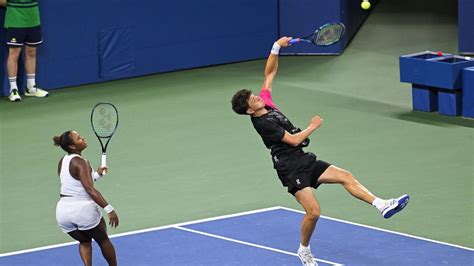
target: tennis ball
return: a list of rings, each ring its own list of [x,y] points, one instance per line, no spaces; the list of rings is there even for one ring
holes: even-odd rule
[[[361,8],[365,10],[369,9],[371,5],[369,1],[363,1],[361,4]]]

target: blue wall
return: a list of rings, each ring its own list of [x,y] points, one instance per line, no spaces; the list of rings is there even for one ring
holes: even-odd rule
[[[341,22],[345,24],[346,28],[346,32],[339,42],[329,46],[317,46],[307,43],[300,43],[284,50],[283,54],[341,54],[350,41],[376,4],[376,0],[371,0],[372,7],[368,10],[363,10],[360,6],[362,0],[279,0],[279,12],[280,36],[304,37],[314,32],[319,27],[327,23],[334,22]]]
[[[0,96],[4,94],[4,90],[7,90],[8,87],[6,70],[6,59],[7,55],[6,42],[6,33],[4,27],[3,29],[3,24],[5,13],[5,8],[0,8]]]
[[[176,70],[266,57],[273,42],[278,36],[277,0],[236,0],[230,1],[208,0],[139,1],[123,0],[93,1],[64,0],[62,1],[40,1],[40,6],[44,44],[38,49],[38,67],[37,74],[38,84],[49,90],[64,87]],[[1,30],[0,58],[3,66],[0,70],[3,85],[0,92],[5,96],[8,88],[5,72],[5,59],[6,53],[4,29]],[[4,9],[0,13],[0,22],[4,21]]]
[[[458,0],[458,4],[459,36],[459,52],[461,53],[474,55],[474,0]]]
[[[248,60],[266,57],[272,42],[279,36],[306,36],[317,27],[329,21],[343,21],[347,27],[347,33],[339,43],[328,47],[318,47],[307,44],[298,44],[282,52],[292,54],[338,54],[342,52],[369,13],[360,8],[360,1],[348,0],[237,0],[228,1],[208,0],[195,1],[189,0],[162,0],[137,2],[129,0],[87,1],[72,0],[54,1],[40,1],[44,43],[38,50],[38,84],[49,90],[65,87],[190,68]],[[459,51],[474,53],[474,32],[471,28],[474,23],[474,0],[459,0]],[[0,95],[6,95],[9,87],[6,72],[6,61],[5,30],[0,26]],[[22,64],[20,62],[19,81],[20,88],[24,87]],[[0,8],[0,24],[4,21],[4,9]]]

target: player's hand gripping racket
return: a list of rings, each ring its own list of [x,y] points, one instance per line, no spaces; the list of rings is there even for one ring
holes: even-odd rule
[[[300,41],[311,43],[315,45],[322,46],[327,46],[335,43],[339,41],[345,32],[345,27],[343,23],[328,23],[316,29],[314,33],[305,37],[293,39],[288,42],[291,44],[302,42]]]
[[[106,167],[106,151],[110,140],[114,134],[118,126],[118,113],[117,109],[113,104],[109,103],[97,103],[93,108],[91,114],[91,125],[93,130],[95,134],[99,140],[102,150],[101,163],[101,167]],[[105,170],[103,174],[106,174]]]

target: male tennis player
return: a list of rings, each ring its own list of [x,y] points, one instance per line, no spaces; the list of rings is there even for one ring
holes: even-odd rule
[[[309,144],[309,136],[322,125],[323,119],[317,115],[312,118],[308,126],[303,130],[295,127],[273,102],[271,93],[272,93],[273,80],[277,72],[279,49],[289,45],[290,37],[282,37],[274,43],[266,63],[264,81],[259,96],[254,95],[250,90],[243,89],[237,92],[232,99],[232,108],[237,114],[250,115],[254,127],[262,139],[267,148],[271,150],[271,154],[274,166],[281,182],[303,207],[306,213],[302,221],[301,230],[301,242],[297,253],[304,265],[317,265],[310,248],[310,239],[320,215],[320,208],[311,188],[316,188],[323,183],[337,183],[342,185],[351,195],[376,207],[382,214],[384,218],[389,218],[404,208],[408,202],[410,196],[404,195],[396,199],[384,200],[375,196],[364,187],[350,172],[318,159],[314,153],[304,152],[302,148]]]

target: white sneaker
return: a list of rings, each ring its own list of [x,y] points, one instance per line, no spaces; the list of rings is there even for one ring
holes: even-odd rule
[[[308,248],[302,249],[304,248],[299,248],[297,254],[301,261],[304,266],[316,266],[318,265],[310,249]]]
[[[12,89],[14,90],[11,90],[9,95],[8,97],[11,102],[14,102],[21,101],[21,98],[19,94],[17,89]]]
[[[32,90],[29,90],[27,87],[25,90],[25,96],[30,96],[41,97],[46,97],[50,94],[48,92],[39,88],[35,86],[34,86]]]
[[[386,204],[382,211],[382,214],[385,219],[387,219],[405,208],[409,201],[410,197],[409,195],[405,194],[396,199],[393,199],[387,200]]]

